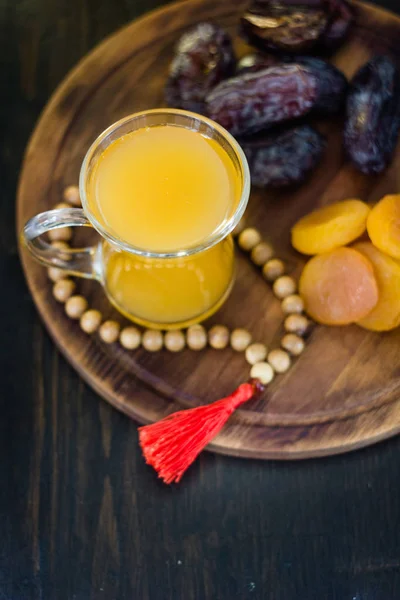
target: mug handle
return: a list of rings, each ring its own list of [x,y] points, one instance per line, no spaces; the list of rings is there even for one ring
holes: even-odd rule
[[[44,212],[35,216],[27,222],[21,234],[22,242],[40,263],[48,267],[56,267],[64,270],[72,275],[90,279],[101,279],[101,262],[100,258],[101,248],[101,242],[94,246],[77,249],[62,249],[56,248],[42,239],[41,236],[48,231],[64,227],[72,227],[76,226],[93,227],[81,208],[61,208]]]

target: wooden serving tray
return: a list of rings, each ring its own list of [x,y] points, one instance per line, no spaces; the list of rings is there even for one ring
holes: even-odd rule
[[[210,448],[214,451],[244,457],[289,459],[333,454],[364,446],[400,432],[400,369],[399,364],[400,330],[381,335],[367,332],[358,327],[332,328],[317,326],[312,333],[305,352],[285,375],[278,376],[262,399],[248,403],[234,415]],[[130,113],[164,105],[163,89],[175,42],[188,27],[205,20],[216,21],[235,35],[239,16],[248,1],[190,0],[173,4],[137,20],[105,41],[78,65],[56,92],[40,119],[27,150],[18,193],[18,229],[36,213],[52,208],[61,199],[64,186],[77,183],[80,166],[86,150],[97,135],[111,123]],[[96,335],[88,336],[66,317],[62,306],[53,299],[45,269],[37,264],[23,250],[22,262],[33,298],[52,337],[66,357],[92,387],[115,407],[142,423],[156,420],[175,410],[206,403],[227,394],[248,377],[249,369],[242,354],[208,349],[201,353],[186,350],[176,355],[163,351],[153,355],[142,350],[127,352],[118,345],[106,346]],[[353,197],[374,203],[386,193],[399,191],[400,151],[389,170],[380,177],[363,176],[345,162],[341,147],[341,122],[331,118],[322,125],[328,137],[328,149],[322,162],[308,183],[296,191],[272,193],[257,190],[252,193],[247,214],[248,223],[256,225],[298,274],[302,260],[290,247],[290,227],[301,216],[316,206]],[[211,321],[250,329],[256,339],[276,348],[282,335],[283,315],[267,284],[247,258],[239,254],[237,283],[227,303]],[[365,4],[357,4],[358,20],[348,41],[334,57],[334,62],[349,76],[374,53],[388,53],[400,60],[400,20],[392,14]],[[88,298],[90,305],[123,321],[109,305],[99,284],[78,279],[78,289]],[[237,39],[237,52],[244,53],[244,44]],[[88,236],[86,228],[76,236]]]

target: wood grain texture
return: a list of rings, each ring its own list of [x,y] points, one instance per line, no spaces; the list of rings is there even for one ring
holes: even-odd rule
[[[379,335],[354,327],[341,328],[316,327],[309,338],[306,350],[286,375],[277,377],[262,399],[250,403],[238,411],[210,448],[226,454],[262,458],[301,458],[342,452],[381,440],[400,431],[399,372],[396,357],[400,331]],[[130,113],[163,105],[163,88],[176,39],[187,27],[203,20],[214,20],[235,34],[239,15],[245,4],[197,0],[192,0],[171,5],[134,22],[101,45],[84,60],[58,89],[42,116],[28,148],[21,178],[18,202],[18,227],[36,213],[52,207],[59,201],[64,187],[78,180],[79,168],[86,150],[95,137],[111,123]],[[165,351],[151,355],[142,350],[132,353],[103,344],[96,336],[88,337],[64,315],[62,307],[53,300],[45,270],[23,253],[25,271],[31,291],[50,333],[62,351],[94,389],[120,410],[141,422],[154,421],[175,410],[195,406],[225,395],[248,377],[248,367],[241,354],[209,350],[201,354],[187,351],[175,356]],[[399,190],[400,151],[387,173],[378,178],[361,175],[343,159],[340,119],[332,119],[319,124],[328,138],[328,151],[311,180],[297,191],[270,193],[253,190],[246,216],[248,223],[257,225],[266,239],[273,243],[278,256],[284,257],[296,277],[299,273],[303,260],[290,249],[289,230],[299,217],[315,207],[353,196],[373,203],[385,194]],[[222,322],[231,328],[242,326],[249,328],[255,339],[276,348],[283,333],[281,309],[260,275],[245,256],[238,256],[238,276],[232,295],[211,322]],[[346,43],[334,57],[334,62],[349,78],[372,54],[386,52],[400,60],[400,20],[392,14],[365,5],[357,4],[357,24]],[[92,305],[108,315],[113,313],[102,291],[96,282],[80,282],[79,287]],[[237,40],[237,53],[245,52],[243,43]]]
[[[171,489],[159,483],[143,461],[137,442],[136,424],[104,402],[87,386],[56,348],[39,319],[19,265],[15,233],[15,192],[23,150],[40,112],[52,92],[76,61],[115,29],[163,2],[152,0],[35,0],[21,2],[3,0],[0,7],[0,43],[2,67],[0,71],[1,174],[0,219],[1,342],[0,347],[0,599],[13,600],[345,600],[397,600],[400,596],[400,574],[397,524],[400,518],[399,470],[400,436],[355,453],[316,460],[289,462],[241,460],[203,452],[179,488]],[[381,5],[399,11],[398,0],[380,0]]]

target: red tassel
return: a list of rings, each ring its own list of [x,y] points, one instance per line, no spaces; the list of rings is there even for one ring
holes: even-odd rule
[[[252,380],[241,385],[229,396],[211,404],[177,412],[156,423],[139,428],[139,442],[147,464],[152,466],[165,483],[179,482],[185,472],[205,446],[217,435],[236,408],[252,398],[256,393],[263,390],[262,384],[257,380]]]

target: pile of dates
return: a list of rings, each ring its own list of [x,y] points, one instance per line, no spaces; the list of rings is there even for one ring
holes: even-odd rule
[[[374,56],[349,82],[339,70],[321,56],[336,49],[345,39],[356,16],[354,7],[348,0],[254,0],[240,20],[239,31],[248,43],[258,50],[237,60],[231,38],[221,27],[211,23],[202,23],[187,31],[178,42],[165,89],[167,105],[204,114],[219,123],[238,139],[248,159],[253,184],[262,187],[281,187],[302,183],[318,164],[326,147],[326,139],[306,119],[322,118],[337,114],[344,114],[344,146],[347,156],[360,171],[366,174],[380,173],[387,167],[393,156],[400,129],[400,73],[395,63],[387,56]]]

